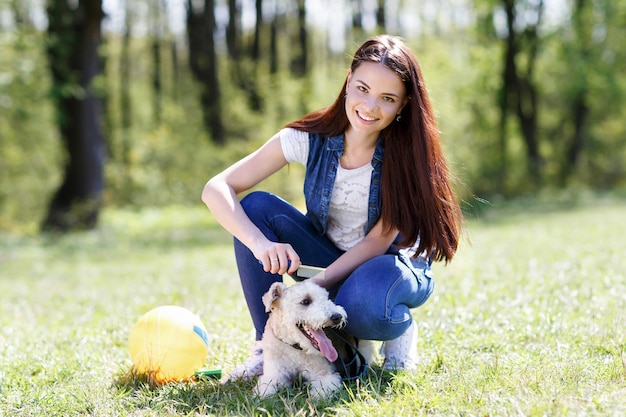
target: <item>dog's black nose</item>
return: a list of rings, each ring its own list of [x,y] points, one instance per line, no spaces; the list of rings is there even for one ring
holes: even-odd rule
[[[340,323],[343,319],[343,316],[339,313],[335,313],[331,315],[331,321],[336,324]]]

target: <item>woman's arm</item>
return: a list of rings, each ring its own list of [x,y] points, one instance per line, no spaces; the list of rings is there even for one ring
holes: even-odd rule
[[[324,287],[330,288],[344,279],[359,266],[368,260],[385,253],[393,242],[398,233],[397,229],[387,233],[383,233],[382,221],[379,220],[365,237],[361,241],[338,258],[321,273],[311,278],[314,282]]]
[[[287,272],[292,273],[301,265],[299,257],[291,245],[274,242],[267,239],[262,233],[250,220],[244,211],[236,195],[248,190],[280,169],[287,164],[280,141],[280,135],[276,134],[258,150],[237,162],[208,181],[202,192],[202,200],[206,205],[220,224],[251,250],[256,258],[263,262],[264,271],[283,274]],[[272,266],[270,260],[276,258],[280,261]],[[288,269],[289,260],[291,264]]]

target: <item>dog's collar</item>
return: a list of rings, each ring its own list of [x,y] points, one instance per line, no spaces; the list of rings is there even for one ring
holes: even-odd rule
[[[300,345],[300,344],[296,342],[297,343],[290,344],[281,339],[276,336],[277,339],[283,343],[288,345],[294,348],[295,349],[299,350],[303,350],[303,349]]]
[[[295,344],[291,344],[290,346],[298,350],[303,350],[301,346],[300,347],[299,343],[293,343]],[[285,341],[284,343],[286,343]]]
[[[303,350],[303,349],[298,342],[291,344],[285,341],[280,338],[272,331],[272,334],[273,332],[275,338],[281,342],[290,346],[298,350]]]

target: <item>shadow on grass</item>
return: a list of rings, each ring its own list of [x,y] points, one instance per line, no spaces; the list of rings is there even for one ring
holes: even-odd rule
[[[373,368],[361,379],[344,383],[344,388],[325,399],[314,400],[309,397],[305,386],[298,382],[294,388],[284,389],[272,397],[261,399],[253,394],[255,380],[222,382],[217,379],[205,377],[187,382],[160,384],[147,376],[136,374],[131,370],[122,374],[114,380],[113,387],[126,410],[133,411],[148,409],[153,412],[174,413],[184,415],[253,415],[258,416],[293,415],[334,415],[339,409],[349,408],[352,403],[363,401],[380,401],[389,397],[403,380],[392,373],[384,371],[379,368]]]

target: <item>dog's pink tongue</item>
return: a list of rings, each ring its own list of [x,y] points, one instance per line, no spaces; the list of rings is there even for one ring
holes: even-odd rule
[[[313,336],[318,343],[320,350],[324,357],[330,361],[330,362],[334,362],[338,358],[338,354],[331,341],[321,329],[316,330],[310,329]]]

